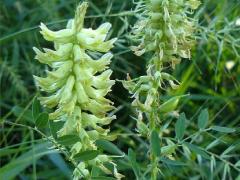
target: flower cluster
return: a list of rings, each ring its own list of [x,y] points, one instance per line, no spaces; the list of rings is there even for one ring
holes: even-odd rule
[[[178,88],[179,82],[170,74],[166,70],[170,63],[173,68],[180,62],[182,58],[191,58],[190,50],[194,43],[193,33],[194,33],[195,20],[189,17],[189,14],[192,14],[192,10],[196,9],[200,3],[198,0],[145,0],[139,2],[139,6],[142,13],[134,27],[133,32],[131,36],[133,41],[137,42],[138,46],[133,46],[132,49],[136,55],[140,56],[146,53],[150,54],[150,58],[148,62],[147,71],[147,75],[131,80],[130,78],[122,84],[128,89],[135,99],[132,104],[139,110],[139,119],[142,120],[142,112],[150,113],[155,108],[157,108],[156,112],[161,112],[166,113],[174,109],[178,101],[178,98],[170,99],[168,103],[166,102],[160,106],[159,97],[159,89],[163,89],[168,83],[172,89]],[[140,120],[137,127],[140,127],[139,123],[143,124]],[[141,131],[144,128],[137,128]]]
[[[200,3],[198,0],[146,0],[141,4],[141,8],[144,10],[139,20],[134,27],[133,32],[133,39],[139,43],[139,45],[132,48],[136,55],[141,55],[147,52],[153,52],[153,55],[150,60],[150,64],[154,64],[156,69],[161,71],[163,63],[171,63],[173,67],[181,61],[181,58],[190,58],[191,56],[190,52],[191,48],[194,43],[193,35],[195,22],[194,19],[190,18],[189,15],[192,14],[192,10],[196,9]]]
[[[88,5],[85,1],[77,7],[74,19],[69,20],[65,29],[57,31],[50,31],[42,22],[40,26],[41,33],[46,40],[54,43],[54,50],[43,48],[44,52],[34,47],[36,54],[36,59],[40,62],[48,65],[52,70],[46,72],[47,77],[40,77],[34,76],[35,81],[37,86],[49,96],[41,97],[39,99],[42,105],[53,110],[49,116],[51,120],[64,122],[63,126],[58,132],[59,137],[67,135],[75,135],[79,136],[80,141],[76,142],[71,148],[71,157],[77,154],[89,150],[96,150],[95,141],[100,138],[105,139],[109,138],[108,134],[109,130],[101,127],[103,125],[107,125],[116,117],[113,115],[108,117],[107,113],[114,108],[112,102],[104,96],[110,91],[115,81],[109,79],[112,72],[108,67],[113,56],[109,51],[112,48],[116,38],[106,41],[106,37],[108,32],[111,27],[111,23],[105,23],[95,30],[83,27],[84,19]],[[87,177],[90,175],[88,166],[97,166],[107,173],[112,173],[104,165],[105,162],[112,162],[107,155],[98,155],[97,157],[86,162],[80,162],[74,172],[74,179],[78,179],[82,177]],[[95,61],[89,52],[95,51],[105,54]],[[116,171],[115,175],[119,177],[119,175]]]
[[[191,58],[190,50],[194,43],[194,32],[195,20],[189,17],[193,10],[199,6],[200,2],[197,0],[142,0],[138,2],[138,10],[143,11],[134,27],[131,39],[139,45],[131,47],[132,49],[138,57],[146,53],[149,58],[146,75],[133,79],[128,76],[128,80],[123,82],[124,87],[128,89],[134,99],[132,106],[136,108],[138,114],[137,127],[139,134],[145,137],[151,142],[151,137],[155,135],[159,136],[161,118],[166,114],[175,110],[176,107],[181,96],[176,96],[164,102],[160,102],[160,96],[164,91],[167,85],[174,89],[178,88],[179,83],[167,70],[170,64],[173,68],[180,62],[182,58]],[[151,179],[155,180],[159,171],[158,166],[158,158],[153,149],[150,149],[151,173]],[[169,155],[174,151],[169,151]]]

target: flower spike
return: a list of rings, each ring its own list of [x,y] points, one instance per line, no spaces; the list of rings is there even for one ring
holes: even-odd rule
[[[108,67],[113,56],[109,51],[117,39],[106,40],[107,34],[111,27],[111,23],[105,23],[95,30],[83,27],[85,14],[88,6],[88,2],[84,2],[76,8],[75,18],[68,21],[66,28],[58,31],[53,31],[41,22],[40,28],[40,32],[46,40],[54,43],[54,50],[44,48],[42,51],[34,47],[33,49],[36,54],[36,58],[40,63],[44,63],[51,67],[51,70],[46,72],[46,77],[40,77],[34,76],[35,81],[40,90],[46,92],[48,96],[38,98],[44,107],[52,109],[49,118],[54,121],[60,121],[65,122],[63,126],[58,132],[58,137],[69,135],[74,135],[78,136],[80,140],[73,145],[70,146],[72,159],[76,154],[88,151],[98,150],[95,143],[99,138],[104,139],[111,139],[108,134],[109,129],[103,129],[101,126],[109,124],[112,120],[116,118],[114,115],[108,117],[108,112],[114,109],[113,103],[105,97],[111,90],[111,88],[115,81],[110,79],[112,72]],[[97,166],[107,173],[111,173],[103,163],[112,162],[110,158],[106,155],[97,155],[94,159],[79,162],[74,172],[74,179],[85,178],[90,178],[90,166]],[[98,59],[93,59],[88,50],[93,51],[97,51],[104,54]],[[121,177],[116,171],[115,166],[114,173],[117,177]]]

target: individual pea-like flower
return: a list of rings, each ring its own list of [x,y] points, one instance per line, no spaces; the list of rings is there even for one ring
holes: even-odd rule
[[[71,159],[77,154],[89,150],[96,150],[95,140],[100,139],[112,139],[108,134],[109,130],[101,127],[103,125],[107,125],[116,117],[113,115],[109,117],[106,113],[114,109],[113,104],[110,100],[105,97],[111,88],[115,81],[110,79],[112,72],[108,67],[113,56],[109,51],[113,46],[116,39],[106,40],[107,34],[111,27],[111,23],[105,23],[96,29],[86,28],[83,27],[84,19],[88,4],[84,2],[77,7],[74,19],[69,20],[65,29],[57,31],[51,31],[42,22],[40,26],[41,30],[40,32],[46,40],[54,43],[54,50],[44,48],[42,51],[34,47],[36,54],[36,59],[40,62],[48,65],[52,70],[46,72],[47,77],[40,77],[34,76],[35,81],[37,86],[49,96],[40,97],[39,99],[42,105],[53,110],[49,116],[51,120],[64,122],[63,126],[58,132],[59,137],[67,135],[75,135],[79,136],[80,141],[71,146]],[[88,166],[97,166],[107,173],[111,172],[104,165],[105,162],[111,162],[111,159],[105,155],[98,155],[97,157],[86,162],[80,162],[74,172],[74,179],[85,178],[90,175]],[[95,52],[106,53],[99,58],[95,60],[89,52]],[[116,173],[120,177],[118,173]]]

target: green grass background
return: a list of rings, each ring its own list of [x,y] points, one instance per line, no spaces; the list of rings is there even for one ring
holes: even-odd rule
[[[166,166],[160,165],[163,179],[235,179],[240,173],[240,144],[239,133],[240,115],[240,26],[236,26],[236,21],[240,16],[240,0],[202,0],[202,4],[194,16],[200,19],[196,34],[197,43],[192,51],[192,60],[184,60],[172,72],[177,79],[182,82],[180,88],[175,91],[169,91],[161,96],[162,101],[170,96],[190,93],[189,97],[182,99],[178,108],[178,112],[185,112],[187,119],[187,129],[184,137],[188,137],[211,156],[211,160],[207,161],[194,153],[190,153],[190,160],[182,157],[183,151],[179,149],[176,153],[177,160],[186,162],[184,166],[172,165]],[[51,47],[50,43],[44,41],[39,32],[38,25],[42,22],[46,23],[51,29],[59,29],[64,27],[68,19],[73,17],[75,8],[79,2],[78,0],[0,0],[0,130],[0,179],[70,179],[73,167],[62,154],[51,148],[51,144],[38,132],[34,128],[31,112],[32,99],[37,95],[37,90],[34,84],[32,75],[44,75],[45,66],[34,60],[33,46],[40,47]],[[129,0],[91,0],[84,26],[95,28],[104,21],[111,22],[113,26],[109,36],[119,38],[113,50],[114,56],[111,66],[114,72],[112,78],[121,80],[125,79],[128,72],[133,78],[145,74],[145,65],[149,59],[142,57],[137,57],[130,50],[131,43],[129,36],[132,27],[137,18],[137,12],[135,12],[135,4]],[[137,156],[137,162],[143,172],[147,172],[149,144],[145,140],[138,136],[135,130],[136,122],[134,118],[135,114],[130,104],[132,98],[118,81],[109,96],[115,102],[117,119],[110,125],[113,132],[118,134],[118,139],[113,142],[121,151],[127,154],[128,148],[133,149]],[[201,132],[197,126],[197,117],[203,108],[208,108],[209,116],[208,127],[214,125],[235,128],[235,133],[209,132]],[[117,161],[121,173],[126,175],[126,179],[135,179],[131,164],[128,160],[120,157]],[[165,120],[163,126],[169,123],[168,130],[164,132],[164,137],[173,138],[174,134],[175,120]],[[225,64],[230,61],[234,61],[233,69],[228,69]],[[47,128],[41,131],[48,136],[49,132]],[[210,169],[216,160],[213,173]]]

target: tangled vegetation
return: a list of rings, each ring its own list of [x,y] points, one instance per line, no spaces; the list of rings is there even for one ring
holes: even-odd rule
[[[0,108],[0,179],[94,179],[98,180],[113,179],[145,180],[170,179],[238,179],[240,172],[239,112],[240,108],[240,37],[240,2],[236,0],[229,1],[191,0],[141,0],[135,1],[95,0],[81,1],[77,0],[37,1],[26,0],[20,1],[2,0],[0,4],[0,67],[1,71]]]

